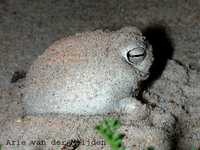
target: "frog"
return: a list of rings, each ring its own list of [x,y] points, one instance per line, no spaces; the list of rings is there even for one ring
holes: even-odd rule
[[[147,41],[138,28],[131,26],[127,26],[115,31],[103,30],[90,31],[69,36],[68,37],[55,42],[40,55],[38,57],[31,66],[26,76],[23,103],[23,107],[27,114],[31,114],[35,115],[42,114],[62,114],[85,115],[104,115],[110,113],[115,113],[130,114],[142,104],[135,97],[137,96],[141,83],[149,77],[149,70],[153,61],[152,46]]]

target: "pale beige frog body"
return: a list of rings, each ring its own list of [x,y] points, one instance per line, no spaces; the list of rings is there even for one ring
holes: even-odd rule
[[[148,77],[150,67],[153,59],[152,54],[152,48],[144,40],[144,38],[139,30],[134,27],[126,27],[114,32],[106,30],[104,31],[100,30],[79,34],[57,41],[51,46],[41,55],[36,60],[30,68],[26,78],[26,82],[24,94],[24,107],[28,114],[44,114],[48,113],[88,115],[105,114],[118,111],[126,113],[130,113],[137,106],[136,101],[132,102],[126,98],[131,95],[135,95],[140,83]]]

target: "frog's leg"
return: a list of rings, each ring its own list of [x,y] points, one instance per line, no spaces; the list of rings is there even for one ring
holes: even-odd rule
[[[128,116],[128,114],[132,116],[138,117],[138,115],[142,117],[142,118],[147,116],[149,114],[150,110],[149,106],[145,105],[147,104],[142,104],[140,101],[135,98],[130,96],[131,97],[127,97],[122,99],[118,102],[118,108],[117,106],[116,110],[118,113],[127,114]]]
[[[171,113],[166,111],[159,107],[156,107],[152,108],[150,104],[144,104],[135,98],[131,97],[128,97],[121,99],[118,104],[118,107],[117,112],[120,113],[120,120],[121,120],[126,124],[130,124],[128,123],[144,126],[153,126],[166,131],[169,133],[173,133],[173,128],[175,121],[175,119]]]

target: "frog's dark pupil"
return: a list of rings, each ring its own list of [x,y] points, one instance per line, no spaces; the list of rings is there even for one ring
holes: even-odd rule
[[[144,56],[144,52],[143,54],[134,55],[131,57],[139,57]]]
[[[132,62],[133,63],[137,63],[143,60],[146,54],[144,50],[143,52],[142,49],[140,52],[136,50],[134,53],[134,50],[132,50],[127,53],[127,57],[128,61]]]

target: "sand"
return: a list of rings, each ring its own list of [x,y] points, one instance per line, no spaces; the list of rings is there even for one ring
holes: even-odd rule
[[[36,150],[51,149],[60,149],[65,146],[56,141],[69,141],[73,139],[77,139],[81,142],[73,147],[79,149],[109,149],[105,142],[92,128],[92,126],[103,120],[103,116],[22,116],[21,104],[23,97],[22,89],[24,85],[24,77],[34,60],[49,46],[55,41],[72,34],[99,29],[110,29],[115,30],[128,25],[132,25],[140,28],[153,46],[155,59],[151,72],[149,80],[143,83],[138,98],[151,109],[147,118],[138,118],[131,121],[127,120],[131,116],[119,116],[115,114],[109,114],[112,118],[121,120],[122,124],[120,128],[117,132],[127,134],[122,144],[128,149],[143,149],[152,146],[162,150],[169,149],[178,149],[182,150],[189,149],[193,146],[197,148],[200,144],[200,115],[199,111],[200,101],[200,46],[199,42],[200,20],[199,1],[157,1],[155,0],[147,1],[68,1],[64,2],[60,1],[38,1],[32,0],[28,1],[0,0],[0,44],[1,48],[0,59],[0,98],[1,102],[0,111],[0,142],[3,150],[22,149],[32,149]],[[39,143],[34,145],[34,141]],[[12,141],[15,141],[12,146]]]

